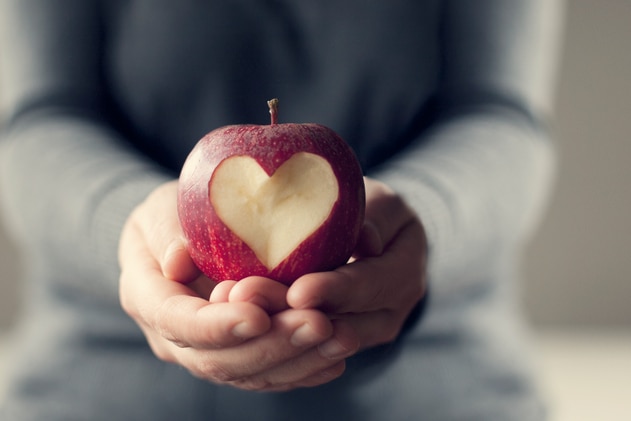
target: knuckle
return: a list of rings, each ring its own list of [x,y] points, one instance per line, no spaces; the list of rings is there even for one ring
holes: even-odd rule
[[[191,369],[192,373],[197,377],[207,379],[220,384],[235,383],[241,380],[240,378],[225,367],[214,360],[207,358],[199,360],[196,366]]]
[[[173,354],[166,349],[163,345],[158,343],[154,340],[148,337],[148,343],[154,355],[160,360],[167,363],[177,363],[176,359]]]
[[[249,377],[247,378],[239,379],[232,382],[233,386],[237,387],[244,390],[253,391],[263,391],[275,389],[279,387],[267,379],[260,377]]]

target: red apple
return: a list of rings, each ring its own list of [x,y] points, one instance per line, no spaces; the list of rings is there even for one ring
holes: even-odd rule
[[[269,101],[272,125],[235,125],[218,128],[204,136],[192,150],[182,169],[178,189],[178,212],[191,257],[202,272],[215,281],[239,280],[252,275],[265,276],[289,284],[305,273],[336,269],[348,261],[356,244],[364,217],[365,193],[361,168],[353,151],[333,130],[318,124],[276,124],[277,100]]]

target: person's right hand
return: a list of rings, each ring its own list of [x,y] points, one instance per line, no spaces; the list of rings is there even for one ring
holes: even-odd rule
[[[119,247],[120,275],[120,298],[122,307],[139,325],[155,355],[162,360],[183,366],[196,376],[220,384],[228,384],[247,390],[285,390],[324,384],[341,375],[345,367],[345,358],[355,353],[359,346],[358,338],[350,326],[343,321],[332,321],[323,313],[314,309],[290,309],[286,302],[287,287],[270,279],[254,277],[235,282],[227,281],[216,284],[201,275],[188,255],[178,219],[176,205],[177,183],[171,182],[156,189],[130,216],[122,232]]]

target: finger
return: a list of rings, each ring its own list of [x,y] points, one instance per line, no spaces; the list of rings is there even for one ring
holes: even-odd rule
[[[292,308],[317,308],[330,313],[361,313],[382,310],[398,310],[404,305],[411,307],[419,300],[424,291],[425,246],[422,228],[416,224],[408,224],[391,243],[382,256],[357,260],[333,271],[308,274],[295,281],[290,288],[287,295],[288,302]]]
[[[383,253],[384,246],[382,236],[377,227],[370,218],[365,218],[365,219],[361,228],[355,249],[352,257],[355,259],[359,258],[379,256]]]
[[[186,247],[186,243],[182,235],[173,231],[170,243],[165,248],[164,256],[161,262],[163,275],[168,279],[182,283],[186,283],[195,279],[200,273],[200,271],[192,260]],[[157,249],[159,246],[157,243],[154,247]]]
[[[359,348],[359,339],[352,327],[347,322],[340,320],[332,321],[333,329],[333,334],[329,339],[299,355],[260,374],[243,380],[239,382],[242,388],[244,384],[255,385],[257,389],[274,390],[299,387],[310,387],[326,383],[340,376],[345,368],[344,359],[356,353]]]
[[[151,326],[166,339],[181,347],[190,347],[198,349],[210,349],[233,346],[253,337],[264,334],[270,328],[270,322],[265,311],[256,305],[248,303],[220,303],[212,304],[185,296],[180,295],[171,297],[164,301],[160,307],[155,311]]]
[[[163,275],[158,264],[140,241],[125,241],[120,290],[121,303],[126,312],[140,324],[155,331],[165,339],[182,347],[212,347],[227,346],[261,334],[270,328],[270,319],[260,307],[249,303],[221,304],[212,304],[198,295],[186,285],[168,280]],[[138,227],[130,226],[123,235],[129,236],[138,235]]]
[[[395,237],[401,228],[417,216],[397,193],[385,184],[366,177],[365,181],[366,191],[366,210],[364,224],[362,228],[355,253],[355,257],[379,256],[387,246]]]
[[[231,289],[237,284],[237,281],[230,280],[226,280],[218,283],[214,288],[211,293],[209,299],[209,303],[214,303],[229,302],[229,297]]]
[[[346,313],[333,316],[336,321],[343,321],[351,327],[361,340],[361,349],[365,349],[371,347],[391,342],[397,338],[402,328],[405,317],[405,313],[386,310],[382,310],[364,313]]]
[[[230,290],[229,299],[230,302],[249,302],[258,305],[266,311],[271,314],[277,313],[290,307],[286,301],[287,286],[271,279],[257,276],[253,276],[241,280]]]
[[[340,377],[345,371],[346,367],[346,363],[345,359],[340,361],[337,361],[307,377],[296,381],[295,382],[271,387],[265,390],[272,391],[286,391],[298,388],[316,387],[332,381]]]
[[[217,285],[217,283],[202,274],[192,281],[185,283],[187,287],[195,292],[198,296],[202,298],[209,299]]]
[[[179,220],[177,212],[177,182],[173,181],[165,184],[153,191],[145,201],[135,212],[135,222],[139,227],[153,256],[160,264],[163,274],[166,278],[180,282],[188,282],[197,278],[200,272],[192,260],[186,248],[186,241]],[[154,208],[159,208],[160,212],[153,211]]]
[[[272,317],[272,328],[265,334],[229,348],[201,351],[193,349],[188,353],[182,353],[180,362],[183,366],[188,367],[194,375],[221,383],[229,383],[237,385],[242,388],[251,388],[246,386],[245,381],[260,385],[254,388],[260,388],[262,383],[277,382],[266,378],[264,373],[299,356],[309,349],[327,340],[333,333],[333,326],[330,320],[321,312],[314,310],[289,310],[277,314]]]

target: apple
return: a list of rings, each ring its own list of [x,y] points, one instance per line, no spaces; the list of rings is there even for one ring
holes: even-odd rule
[[[354,250],[364,218],[365,192],[361,167],[352,149],[331,129],[319,124],[277,123],[278,99],[268,101],[271,117],[271,125],[232,125],[218,128],[205,135],[192,150],[183,165],[178,184],[178,214],[192,259],[202,272],[214,281],[238,280],[254,275],[269,277],[288,285],[305,273],[332,270],[346,263]]]

